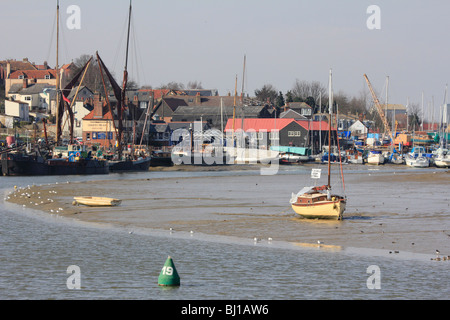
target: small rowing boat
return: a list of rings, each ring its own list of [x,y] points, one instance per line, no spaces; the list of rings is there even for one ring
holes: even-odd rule
[[[74,205],[81,204],[88,206],[115,206],[119,205],[122,201],[123,200],[113,198],[103,197],[102,197],[81,196],[77,197],[74,197]]]

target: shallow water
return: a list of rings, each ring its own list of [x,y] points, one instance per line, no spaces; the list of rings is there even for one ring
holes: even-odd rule
[[[449,299],[450,261],[432,261],[436,248],[443,254],[450,254],[449,198],[448,194],[449,178],[445,170],[428,169],[416,170],[387,166],[372,168],[365,166],[345,166],[345,192],[349,200],[344,221],[312,221],[297,218],[289,206],[290,194],[309,182],[310,166],[300,167],[283,167],[275,176],[260,176],[258,170],[224,171],[169,171],[101,177],[101,181],[90,181],[92,177],[51,177],[27,178],[0,177],[6,196],[15,186],[42,185],[40,190],[58,190],[54,200],[63,207],[65,217],[21,207],[7,202],[1,204],[0,299],[258,299],[281,300],[306,299]],[[121,206],[107,210],[98,208],[72,207],[71,200],[79,192],[95,192],[120,197],[123,201]],[[168,255],[172,256],[181,279],[180,288],[162,288],[157,285],[158,276]],[[67,289],[67,269],[71,265],[78,265],[81,271],[81,290]],[[367,268],[372,265],[379,266],[381,289],[369,289]]]

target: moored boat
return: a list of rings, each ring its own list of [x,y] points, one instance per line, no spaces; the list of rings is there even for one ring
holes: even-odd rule
[[[335,219],[342,220],[344,211],[346,206],[346,198],[347,197],[335,194],[331,194],[331,183],[330,179],[331,175],[331,157],[328,157],[328,184],[321,187],[306,187],[302,189],[296,194],[293,193],[290,202],[293,209],[299,216],[306,218],[329,219]],[[331,138],[332,108],[333,104],[332,97],[331,71],[330,69],[329,98],[329,121],[330,121],[328,138],[330,146]],[[320,178],[320,169],[313,169],[312,173],[312,177],[317,179]]]
[[[430,160],[425,155],[425,149],[421,146],[419,147],[414,147],[413,150],[405,155],[405,162],[407,166],[416,167],[421,167],[421,168],[430,166]]]
[[[320,187],[305,187],[296,194],[293,194],[290,202],[293,209],[296,213],[305,218],[330,219],[335,219],[342,220],[346,205],[346,201],[345,197],[331,194],[327,185]]]
[[[380,151],[374,150],[370,150],[367,156],[367,164],[376,165],[384,164],[385,160],[384,156],[383,155]]]
[[[450,167],[450,155],[448,149],[440,148],[438,148],[437,152],[436,150],[436,155],[434,158],[434,163],[436,167],[442,168],[446,168]]]
[[[51,175],[75,175],[98,174],[109,174],[109,168],[108,161],[101,159],[95,159],[91,157],[91,153],[86,151],[85,146],[68,145],[64,153],[60,153],[62,149],[59,147],[53,151],[54,157],[47,157],[41,154],[37,151],[33,153],[28,153],[24,151],[16,151],[8,153],[3,153],[1,158],[2,166],[2,174],[5,176],[28,176]]]
[[[80,204],[88,206],[116,206],[120,204],[121,204],[122,200],[114,198],[104,197],[81,196],[80,196],[76,196],[78,197],[74,197],[74,205]]]

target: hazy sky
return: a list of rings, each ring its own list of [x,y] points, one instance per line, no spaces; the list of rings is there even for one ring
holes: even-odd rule
[[[155,87],[171,81],[181,82],[200,81],[204,88],[216,88],[221,96],[234,91],[236,74],[238,78],[238,91],[241,91],[244,54],[247,58],[246,69],[245,92],[254,95],[254,90],[268,83],[284,93],[293,87],[295,80],[319,81],[327,85],[329,68],[333,68],[333,86],[336,92],[341,90],[351,96],[357,96],[364,90],[369,93],[363,75],[367,74],[373,86],[379,93],[380,100],[385,101],[385,77],[389,75],[389,102],[406,104],[408,96],[411,103],[421,104],[423,91],[425,107],[433,101],[436,109],[443,102],[445,86],[450,80],[449,60],[450,0],[419,1],[415,0],[376,1],[348,0],[133,0],[133,29],[129,65],[130,77],[141,85],[149,84]],[[125,37],[129,0],[60,0],[61,34],[60,63],[69,62],[83,54],[94,54],[97,50],[104,61],[121,80],[124,65]],[[55,31],[56,0],[1,0],[0,25],[2,32],[0,48],[0,59],[28,57],[32,62],[41,63],[46,59],[51,66],[55,66]],[[80,7],[80,29],[71,30],[65,25],[72,15],[65,12],[71,4]],[[373,13],[366,13],[370,4],[380,7],[380,29],[369,30],[366,23]]]

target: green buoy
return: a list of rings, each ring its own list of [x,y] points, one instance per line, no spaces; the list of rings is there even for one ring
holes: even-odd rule
[[[163,286],[179,286],[180,284],[180,278],[178,274],[172,259],[169,255],[160,273],[158,280],[158,285]]]

